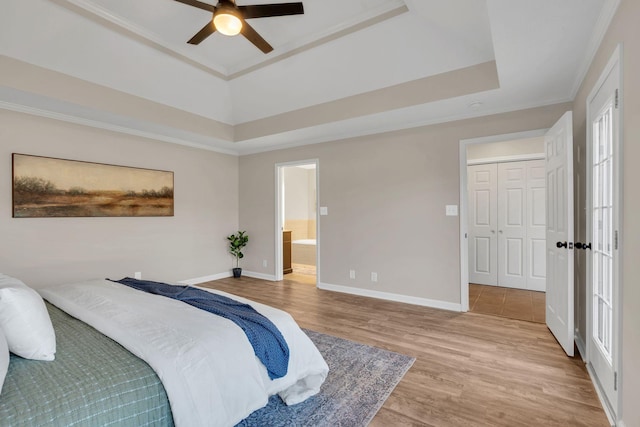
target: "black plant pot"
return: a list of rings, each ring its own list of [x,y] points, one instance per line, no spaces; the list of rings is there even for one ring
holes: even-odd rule
[[[233,277],[235,278],[239,278],[241,277],[242,269],[243,268],[233,268]]]

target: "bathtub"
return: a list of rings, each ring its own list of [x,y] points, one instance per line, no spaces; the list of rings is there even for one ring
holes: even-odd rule
[[[311,265],[315,266],[316,262],[316,239],[300,239],[292,241],[292,263],[297,264]]]

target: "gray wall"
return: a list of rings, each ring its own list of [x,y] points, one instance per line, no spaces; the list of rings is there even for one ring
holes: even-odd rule
[[[623,109],[622,128],[623,148],[622,232],[620,253],[622,265],[621,290],[622,314],[621,337],[622,374],[621,382],[622,420],[627,427],[640,426],[640,406],[637,401],[640,394],[640,311],[638,307],[640,300],[640,287],[638,281],[640,270],[638,259],[640,252],[640,222],[637,215],[640,210],[640,193],[636,185],[640,180],[640,171],[637,164],[640,154],[640,81],[640,27],[637,22],[640,15],[640,3],[636,0],[622,0],[618,10],[593,61],[574,102],[574,131],[576,168],[580,177],[578,185],[579,190],[575,211],[581,215],[576,219],[583,225],[575,230],[578,237],[584,239],[585,175],[584,168],[586,148],[586,100],[618,44],[623,42],[623,96],[622,101]],[[577,326],[582,339],[586,340],[585,303],[584,255],[580,253],[578,261],[582,267],[576,272],[580,277],[576,294]]]
[[[240,157],[240,226],[252,235],[252,243],[247,249],[244,265],[247,270],[273,275],[275,236],[275,163],[319,158],[319,184],[320,206],[328,206],[329,216],[320,216],[320,279],[322,283],[352,287],[458,304],[460,296],[459,218],[445,216],[445,204],[459,205],[459,141],[463,139],[524,131],[549,127],[572,105],[564,104],[395,132],[244,156]],[[370,282],[370,272],[378,272],[378,283]],[[349,269],[356,269],[356,280],[349,279]],[[269,268],[262,267],[262,259],[268,260]]]
[[[227,253],[225,236],[238,229],[238,157],[178,146],[9,111],[0,109],[0,272],[18,277],[33,286],[104,277],[119,278],[141,270],[143,278],[172,281],[228,272],[233,262]],[[12,218],[11,175],[11,156],[12,152],[69,159],[174,171],[175,216],[151,218]]]

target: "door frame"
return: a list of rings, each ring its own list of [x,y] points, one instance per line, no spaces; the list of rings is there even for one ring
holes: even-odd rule
[[[623,120],[624,116],[623,89],[623,52],[622,45],[618,44],[593,87],[586,100],[586,143],[585,206],[586,212],[585,219],[587,230],[586,237],[591,241],[592,211],[592,171],[591,164],[593,156],[592,150],[593,136],[593,130],[590,121],[592,111],[590,105],[610,74],[618,67],[618,133],[613,142],[615,148],[614,153],[614,164],[618,166],[613,172],[614,187],[613,192],[613,205],[617,212],[614,218],[614,230],[618,232],[618,253],[614,260],[613,273],[613,300],[612,305],[615,309],[612,334],[612,350],[616,353],[612,359],[617,376],[617,407],[611,408],[607,399],[602,391],[589,359],[591,348],[591,335],[593,331],[593,318],[592,314],[593,306],[593,286],[591,262],[586,261],[586,310],[585,353],[583,357],[599,398],[610,422],[615,422],[622,409],[622,403],[621,399],[623,384],[621,348],[621,338],[620,327],[622,323],[622,280],[622,257],[621,250],[623,238],[623,178]]]
[[[469,249],[468,244],[468,201],[467,168],[468,164],[467,159],[467,146],[475,144],[492,143],[531,138],[540,137],[545,135],[548,129],[537,129],[528,131],[474,138],[460,140],[459,145],[460,196],[460,215],[459,228],[460,250],[460,305],[462,313],[469,311],[469,264],[468,253]],[[501,161],[529,160],[532,156],[518,156],[500,157]]]
[[[292,167],[311,164],[315,164],[316,186],[316,288],[320,282],[320,225],[319,212],[320,192],[319,169],[319,159],[313,159],[276,163],[275,166],[275,197],[276,195],[275,205],[275,281],[282,281],[284,276],[283,269],[283,246],[282,231],[284,226],[283,219],[283,208],[284,194],[283,190],[284,182],[283,170],[287,167]]]

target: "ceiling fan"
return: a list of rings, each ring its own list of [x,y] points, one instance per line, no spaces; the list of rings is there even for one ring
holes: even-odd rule
[[[240,33],[264,53],[270,53],[274,48],[247,23],[246,19],[303,14],[304,10],[302,2],[273,4],[247,5],[236,5],[234,0],[219,0],[216,6],[194,0],[175,0],[175,1],[214,13],[212,19],[186,43],[197,45],[217,31],[225,35],[236,35]]]

